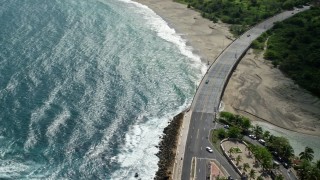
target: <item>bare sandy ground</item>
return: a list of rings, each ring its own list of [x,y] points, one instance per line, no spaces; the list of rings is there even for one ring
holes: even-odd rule
[[[222,99],[225,104],[225,111],[233,112],[239,114],[249,117],[253,120],[269,122],[277,126],[294,131],[313,135],[320,136],[320,99],[313,96],[305,90],[301,88],[288,78],[278,69],[273,67],[269,61],[264,60],[263,56],[263,52],[254,52],[251,48],[240,62],[227,85],[226,90]]]
[[[188,9],[186,5],[174,2],[171,0],[133,0],[149,7],[166,21],[170,27],[174,28],[178,34],[180,34],[183,39],[187,40],[187,44],[194,48],[193,49],[195,54],[199,55],[204,63],[213,62],[219,54],[227,45],[231,43],[230,37],[232,36],[228,29],[228,25],[221,23],[214,23],[208,20],[201,17],[201,14],[191,9]]]

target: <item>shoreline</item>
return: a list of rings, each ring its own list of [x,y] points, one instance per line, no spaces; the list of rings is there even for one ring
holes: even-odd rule
[[[156,1],[158,0],[133,0],[150,8],[158,15],[166,21],[169,26],[175,30],[177,34],[181,36],[186,41],[186,45],[192,47],[192,52],[200,57],[203,64],[204,63],[210,65],[214,62],[216,58],[233,40],[227,37],[232,36],[228,28],[230,26],[222,23],[214,23],[201,17],[200,13],[191,9],[188,9],[186,5],[177,3],[170,0]],[[170,170],[171,174],[174,170],[172,165],[175,160],[175,153],[169,164],[172,164],[166,168],[163,168],[163,163],[162,161],[167,159],[163,155],[169,152],[163,152],[167,150],[171,151],[173,147],[178,148],[177,144],[178,136],[177,135],[174,144],[168,144],[171,146],[166,146],[165,140],[165,136],[169,136],[172,142],[173,135],[178,133],[185,119],[183,119],[183,111],[182,113],[182,122],[179,127],[175,129],[177,131],[169,131],[174,134],[169,135],[164,131],[163,138],[159,143],[159,153],[156,154],[159,158],[158,167],[159,168],[156,173],[155,179],[166,177],[170,179]],[[231,79],[237,74],[239,66],[250,50],[244,55],[244,56],[237,66],[234,73],[231,76],[228,83],[226,84],[226,88],[223,94],[223,98],[227,96],[234,98],[244,98],[243,95],[239,94],[234,95],[234,89],[245,91],[247,87],[236,87],[232,86],[230,89]],[[280,122],[276,123],[268,121],[263,121],[275,126],[295,132],[319,137],[320,135],[309,134],[301,131],[296,131],[291,127],[280,126],[287,122],[283,120]],[[269,119],[255,113],[256,112],[247,111],[263,119]],[[231,104],[227,104],[226,110],[230,111]],[[265,98],[270,98],[273,94],[265,95]],[[272,110],[265,113],[273,114]],[[249,98],[253,99],[256,97],[249,97],[252,95],[248,94]],[[264,107],[265,111],[268,111],[267,106]],[[260,121],[256,119],[251,119],[254,121]],[[171,126],[172,120],[167,128]],[[265,76],[271,76],[273,75],[267,74]],[[180,112],[174,119],[181,114]],[[236,107],[242,110],[242,107]],[[229,87],[229,91],[227,91],[228,85]],[[245,77],[243,81],[247,80]],[[248,79],[249,82],[252,79]],[[241,114],[238,111],[237,114]]]
[[[216,58],[220,53],[223,50],[232,42],[233,35],[229,32],[229,25],[222,23],[214,23],[211,21],[202,17],[200,13],[190,8],[187,8],[187,5],[182,4],[168,0],[159,1],[155,0],[133,0],[136,2],[144,5],[151,9],[158,15],[167,23],[169,27],[173,28],[179,36],[186,41],[186,45],[191,48],[193,53],[200,56],[202,63],[206,64],[209,62],[210,64],[213,63]]]
[[[173,117],[173,119],[169,121],[169,125],[163,130],[163,136],[160,138],[162,139],[159,143],[159,152],[155,155],[160,158],[159,159],[158,165],[158,169],[155,175],[154,179],[159,180],[166,179],[170,179],[170,178],[172,174],[176,153],[176,151],[178,146],[179,134],[180,130],[182,127],[184,116],[186,111],[184,111]]]

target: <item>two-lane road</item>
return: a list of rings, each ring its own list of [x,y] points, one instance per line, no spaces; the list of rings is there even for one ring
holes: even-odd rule
[[[206,174],[205,159],[217,159],[228,173],[233,177],[239,178],[240,177],[233,168],[227,161],[225,157],[218,153],[216,149],[211,146],[209,140],[208,141],[210,131],[214,126],[213,119],[214,121],[215,112],[217,112],[222,94],[228,79],[236,65],[240,60],[242,55],[246,52],[253,40],[260,36],[264,32],[273,26],[274,22],[281,21],[292,16],[296,13],[309,9],[309,7],[304,7],[302,9],[284,12],[268,19],[250,29],[226,48],[223,53],[219,56],[210,68],[200,84],[191,106],[192,115],[191,118],[188,135],[185,149],[182,173],[181,178],[183,180],[189,180],[191,178],[191,170],[192,158],[195,158],[197,163],[199,163],[194,171],[196,179],[206,179]],[[212,147],[214,152],[209,154],[205,149],[206,145]]]

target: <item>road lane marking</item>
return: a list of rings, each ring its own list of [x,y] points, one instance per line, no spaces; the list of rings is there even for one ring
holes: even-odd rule
[[[197,135],[197,140],[199,135],[199,130],[198,128]]]

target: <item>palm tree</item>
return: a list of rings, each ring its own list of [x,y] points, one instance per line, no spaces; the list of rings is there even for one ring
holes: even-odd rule
[[[282,156],[287,159],[291,159],[289,158],[294,157],[294,150],[291,145],[289,145],[285,146],[282,150]]]
[[[257,125],[253,128],[254,133],[257,138],[258,138],[259,136],[260,138],[263,133],[262,127],[261,127]]]
[[[252,153],[253,155],[256,149],[255,145],[251,144],[249,144],[247,148],[248,148],[248,153],[250,154],[248,154],[251,158]]]
[[[300,159],[304,159],[309,161],[313,161],[312,160],[314,156],[313,153],[314,153],[313,149],[307,146],[307,148],[306,146],[304,152],[302,152],[299,154],[300,158]]]
[[[238,167],[239,163],[240,162],[242,161],[242,158],[239,154],[236,159],[236,164]]]
[[[235,152],[235,149],[232,147],[231,147],[228,152],[230,157],[231,157],[231,154]]]
[[[249,175],[250,179],[255,178],[255,173],[256,173],[254,169],[251,169],[250,173],[249,171]]]
[[[242,121],[241,126],[244,130],[249,131],[247,130],[251,127],[251,123],[250,119],[246,118],[243,118]]]
[[[284,177],[281,175],[279,175],[275,177],[275,180],[284,180]]]
[[[311,179],[310,173],[312,169],[312,165],[311,165],[310,161],[309,161],[305,159],[304,158],[300,164],[299,163],[298,170],[298,174],[301,180],[304,180]]]
[[[240,125],[240,124],[242,121],[242,117],[239,115],[235,115],[235,116],[234,120],[236,125]]]
[[[319,159],[316,163],[316,167],[320,170],[320,161]]]
[[[243,165],[243,169],[246,173],[247,171],[247,169],[251,167],[250,166],[249,163],[244,163]]]
[[[269,131],[265,131],[263,134],[263,138],[266,140],[268,140],[270,136],[270,132]]]
[[[312,165],[311,172],[310,173],[311,179],[317,179],[315,180],[319,179],[320,175],[320,169],[316,167],[318,166],[314,165],[316,164]]]

